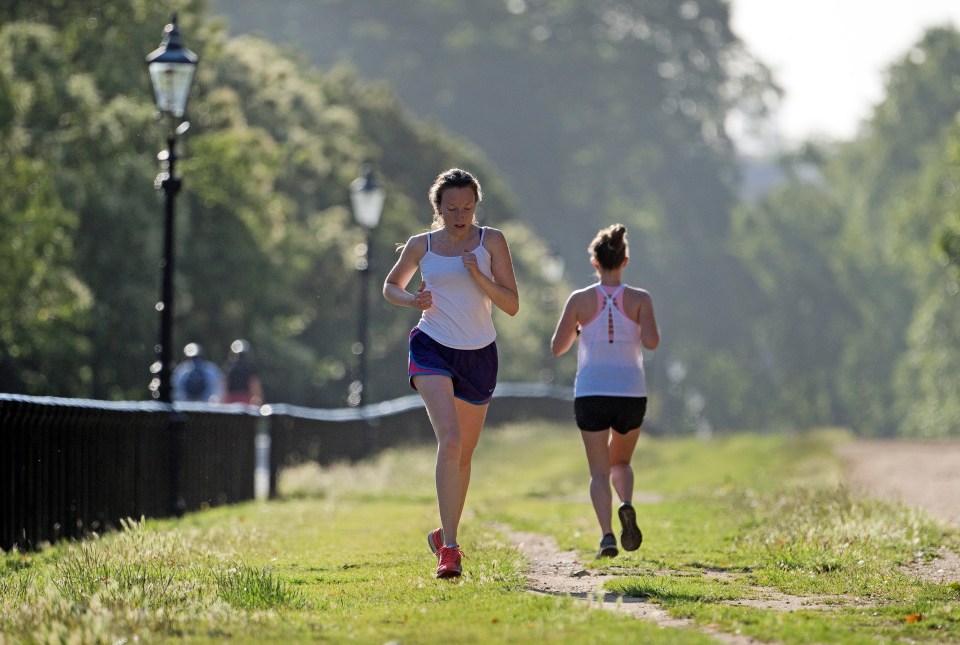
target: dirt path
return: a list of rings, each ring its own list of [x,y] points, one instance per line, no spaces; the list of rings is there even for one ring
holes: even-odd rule
[[[943,521],[960,528],[960,441],[938,442],[860,441],[841,446],[839,452],[845,466],[846,483],[857,492],[883,498],[921,508]]]
[[[673,618],[655,603],[645,599],[613,594],[603,590],[603,584],[617,576],[600,574],[583,568],[576,553],[572,551],[560,552],[554,538],[530,533],[516,532],[502,526],[498,527],[508,534],[511,540],[524,554],[528,562],[527,577],[528,590],[533,593],[568,596],[578,598],[594,607],[625,614],[633,617],[650,621],[663,628],[675,628],[679,627],[696,628],[712,636],[720,642],[730,645],[752,645],[761,642],[749,637],[724,633],[713,629],[700,627],[690,620]]]
[[[862,441],[841,446],[840,455],[844,465],[845,483],[860,494],[879,497],[922,508],[945,523],[960,527],[960,441],[946,443]],[[692,621],[673,618],[655,603],[645,599],[620,596],[602,590],[604,583],[616,576],[589,571],[579,562],[577,552],[561,552],[551,537],[514,531],[499,527],[524,554],[528,560],[527,585],[532,593],[568,596],[581,599],[593,606],[650,621],[664,628],[696,628],[729,645],[751,645],[758,642],[740,634],[729,634],[696,625]],[[740,602],[781,612],[836,607],[838,603],[863,604],[865,600],[856,598],[815,598],[791,596],[769,589],[757,589],[759,599]],[[960,581],[960,555],[943,550],[932,562],[917,562],[910,566],[910,572],[935,582]]]
[[[913,441],[876,440],[855,442],[839,447],[839,454],[844,463],[845,483],[856,492],[919,508],[949,526],[960,528],[960,440],[944,441]],[[909,571],[935,583],[960,581],[960,554],[942,548],[933,561],[917,561],[909,566]]]

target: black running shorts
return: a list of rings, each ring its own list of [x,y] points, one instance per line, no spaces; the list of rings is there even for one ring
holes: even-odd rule
[[[641,426],[645,416],[647,401],[646,397],[600,396],[584,396],[575,398],[574,405],[576,422],[580,430],[592,432],[603,431],[611,428],[620,434],[624,434]]]

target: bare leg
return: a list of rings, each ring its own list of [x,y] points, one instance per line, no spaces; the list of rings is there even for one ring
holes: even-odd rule
[[[611,518],[612,496],[610,486],[610,463],[608,443],[610,439],[610,430],[597,432],[580,431],[585,448],[590,472],[590,494],[594,509],[603,535],[613,532]]]
[[[424,402],[438,442],[435,477],[440,518],[445,543],[455,545],[463,498],[460,469],[461,456],[463,451],[460,426],[453,391],[452,381],[449,377],[438,375],[421,375],[413,377],[414,383]]]
[[[484,423],[488,405],[475,405],[455,398],[455,406],[460,430],[461,446],[459,469],[460,479],[460,502],[458,519],[461,517],[470,481],[471,474],[472,456],[477,446]],[[445,541],[448,534],[444,533]],[[457,537],[454,532],[453,538]],[[447,542],[451,544],[456,542]]]
[[[609,459],[611,479],[614,488],[621,502],[632,503],[632,499],[634,484],[634,474],[630,462],[640,434],[640,428],[636,428],[623,435],[612,431],[609,447]]]

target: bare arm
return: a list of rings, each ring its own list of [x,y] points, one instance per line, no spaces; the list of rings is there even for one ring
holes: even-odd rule
[[[660,335],[654,311],[653,302],[650,294],[646,291],[641,289],[637,289],[639,300],[639,308],[636,319],[640,327],[641,344],[648,350],[653,350],[658,347],[660,340]]]
[[[567,352],[572,346],[576,338],[579,324],[575,299],[577,294],[575,293],[569,297],[559,320],[551,341],[551,351],[555,356],[559,356]]]
[[[476,257],[472,252],[464,252],[462,256],[464,265],[480,288],[498,308],[511,316],[515,315],[519,310],[519,293],[511,257],[506,240],[502,233],[497,229],[487,228],[484,245],[491,254],[491,270],[493,277],[492,281],[478,269]]]
[[[406,243],[397,262],[386,277],[383,288],[383,294],[386,300],[396,305],[422,310],[428,309],[432,304],[432,296],[430,291],[425,290],[423,283],[413,295],[405,289],[419,268],[419,263],[426,251],[426,243],[424,235],[411,237]]]

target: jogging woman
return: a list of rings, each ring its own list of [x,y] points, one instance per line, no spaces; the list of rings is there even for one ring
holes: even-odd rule
[[[630,463],[645,414],[647,401],[642,349],[654,350],[660,339],[651,297],[647,291],[623,284],[622,274],[629,261],[626,228],[619,223],[600,231],[588,248],[591,262],[600,278],[596,284],[573,292],[567,301],[551,342],[552,352],[558,356],[569,350],[579,335],[574,407],[576,420],[585,448],[590,474],[590,494],[602,535],[597,557],[612,557],[618,555],[617,542],[612,529],[612,505],[611,482],[621,502],[618,513],[621,524],[620,544],[627,552],[638,549],[643,539],[632,503],[634,476]]]
[[[480,184],[468,171],[454,168],[439,174],[427,193],[434,213],[430,232],[412,236],[406,243],[396,264],[386,277],[383,293],[388,302],[422,311],[420,320],[409,336],[408,378],[412,387],[421,395],[437,439],[436,485],[441,526],[427,535],[429,547],[438,556],[437,578],[459,577],[462,571],[458,529],[471,476],[471,460],[484,423],[487,408],[496,384],[498,361],[492,313],[492,305],[512,316],[519,311],[518,289],[507,241],[498,229],[479,226],[475,214],[482,197]],[[413,294],[406,288],[419,269],[423,281]]]

